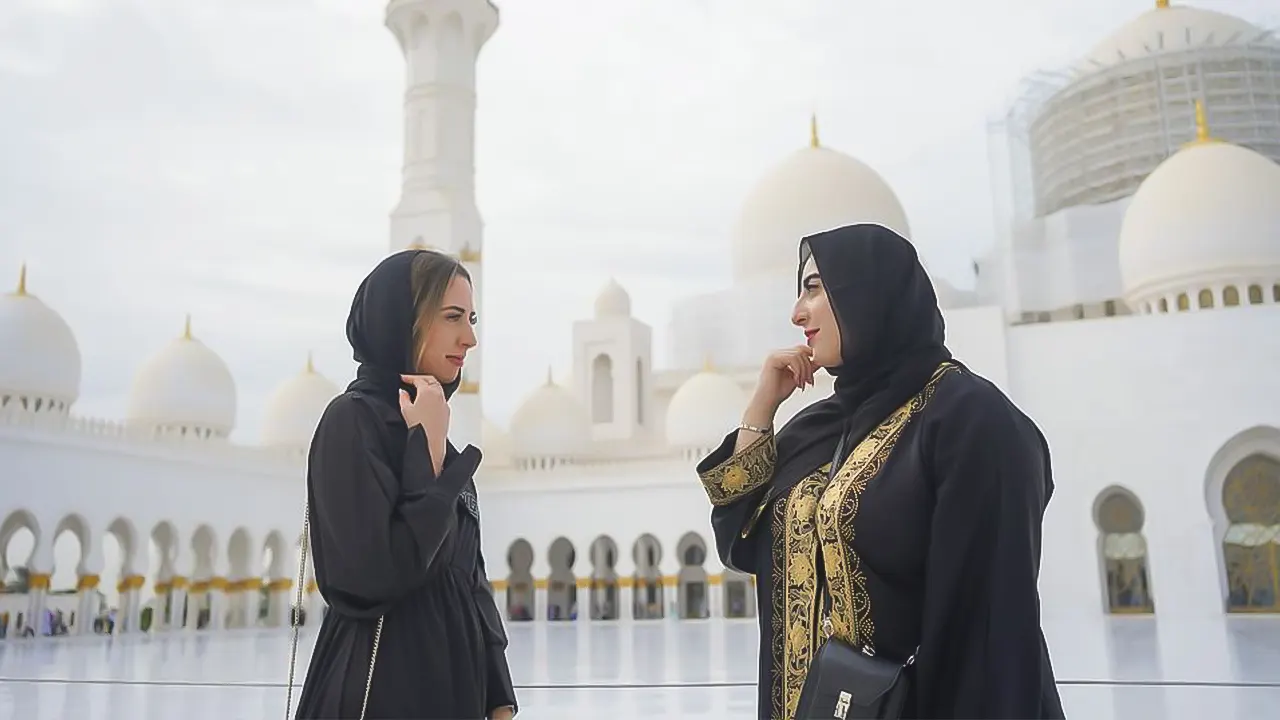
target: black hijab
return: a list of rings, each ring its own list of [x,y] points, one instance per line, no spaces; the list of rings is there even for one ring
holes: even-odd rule
[[[413,329],[415,321],[414,293],[412,286],[412,268],[415,258],[421,253],[435,252],[426,250],[404,250],[390,255],[378,264],[362,282],[355,294],[347,322],[346,335],[359,365],[356,378],[346,389],[380,399],[398,410],[399,406],[398,391],[403,387],[414,397],[414,388],[402,381],[401,374],[417,374],[413,343]],[[453,381],[442,385],[447,400],[461,383],[460,373]]]
[[[911,242],[884,226],[866,223],[846,226],[807,237],[801,241],[798,281],[810,256],[814,258],[842,337],[842,365],[826,370],[836,378],[834,394],[803,409],[778,432],[776,469],[770,493],[774,497],[790,488],[825,463],[832,461],[842,434],[845,440],[841,455],[847,456],[866,435],[925,386],[939,364],[952,357],[945,345],[944,323],[932,284]]]

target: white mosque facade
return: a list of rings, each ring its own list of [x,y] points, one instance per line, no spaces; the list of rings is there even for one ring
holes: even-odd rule
[[[1280,41],[1240,19],[1160,2],[1100,45],[1053,92],[1010,113],[1024,130],[1025,172],[1010,173],[1023,198],[1009,228],[979,262],[975,291],[935,281],[954,354],[1005,389],[1043,428],[1053,449],[1056,491],[1045,519],[1041,589],[1045,616],[1082,619],[1121,615],[1178,619],[1280,613],[1280,295]],[[696,460],[737,425],[765,351],[797,342],[786,312],[795,294],[795,242],[807,233],[850,222],[876,221],[910,235],[907,213],[876,170],[821,143],[815,125],[810,142],[767,172],[747,197],[733,232],[732,287],[680,303],[669,328],[673,355],[664,368],[653,353],[653,327],[634,316],[627,291],[612,280],[603,287],[591,316],[574,323],[572,372],[533,390],[504,430],[481,418],[479,363],[471,363],[454,406],[455,442],[478,442],[486,455],[480,474],[486,566],[509,621],[619,622],[754,615],[751,579],[723,570],[712,551],[708,502],[693,470]],[[139,371],[124,420],[95,420],[76,415],[81,361],[73,330],[39,296],[39,274],[24,271],[16,290],[0,299],[0,569],[11,585],[0,597],[0,633],[44,635],[49,610],[60,610],[70,634],[95,633],[106,577],[115,590],[112,632],[204,631],[288,623],[297,577],[305,452],[320,411],[340,387],[308,365],[275,391],[258,445],[231,443],[237,408],[234,377],[190,324]],[[386,19],[406,57],[404,194],[392,215],[391,250],[422,243],[455,252],[481,280],[483,232],[474,189],[475,57],[497,26],[497,11],[485,0],[391,0]],[[52,588],[56,552],[64,541],[82,549],[72,584]],[[824,377],[783,406],[786,417],[831,389]],[[324,606],[308,571],[303,581],[304,610],[314,618]],[[24,533],[30,554],[10,552]]]

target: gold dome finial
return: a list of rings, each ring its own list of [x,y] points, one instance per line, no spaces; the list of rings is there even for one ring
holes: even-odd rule
[[[1205,106],[1201,100],[1194,100],[1194,110],[1196,134],[1194,139],[1186,144],[1186,147],[1220,142],[1211,136],[1208,124]]]
[[[1199,142],[1205,142],[1210,140],[1210,138],[1206,112],[1202,101],[1196,100],[1194,104],[1195,109],[1196,139]]]
[[[26,296],[27,294],[26,284],[27,272],[27,267],[25,261],[20,268],[20,273],[15,295],[20,296]]]
[[[181,339],[186,340],[191,340],[193,339],[191,323],[191,314],[187,313],[185,319],[183,334]]]
[[[306,364],[305,367],[305,374],[315,374],[315,368],[313,358],[313,351],[308,351]]]
[[[811,114],[810,129],[810,146],[814,148],[820,147],[820,143],[818,129],[818,125],[815,112]]]
[[[1168,9],[1170,6],[1169,0],[1156,0],[1156,7],[1159,9]]]
[[[712,360],[711,352],[704,355],[702,371],[705,372],[713,372],[715,369]]]
[[[546,385],[549,386],[554,385],[553,376],[553,370],[551,365],[548,365],[546,377]]]

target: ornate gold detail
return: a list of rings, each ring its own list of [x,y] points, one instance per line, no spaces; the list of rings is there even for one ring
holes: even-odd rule
[[[1205,108],[1201,100],[1194,101],[1196,135],[1195,139],[1187,143],[1185,147],[1208,144],[1218,143],[1219,141],[1211,136],[1208,124]]]
[[[1169,0],[1156,0],[1156,7],[1159,9],[1167,9],[1171,6]]]
[[[14,293],[17,296],[22,297],[28,295],[26,286],[27,274],[27,267],[25,261],[21,266],[17,287]]]
[[[79,576],[77,583],[77,591],[94,590],[100,585],[100,577],[95,574],[87,574]]]
[[[470,245],[465,245],[458,255],[459,260],[465,263],[477,263],[481,262],[481,255],[480,251],[471,249]]]
[[[821,147],[819,138],[818,125],[816,117],[816,113],[811,114],[810,129],[810,146],[813,148]]]
[[[318,591],[318,584],[314,579],[307,582],[304,589],[306,593],[312,593]]]
[[[129,575],[119,581],[117,587],[117,592],[125,592],[142,588],[145,583],[145,577],[141,575]]]
[[[938,381],[956,367],[945,363],[936,371],[925,387],[864,438],[854,449],[824,492],[818,505],[816,522],[822,545],[825,575],[831,600],[832,634],[849,644],[874,650],[874,626],[867,583],[859,557],[852,550],[855,523],[860,506],[860,498],[869,481],[879,474],[905,428],[933,397]]]
[[[171,587],[175,590],[181,590],[188,587],[188,579],[183,576],[174,575],[170,580]]]
[[[306,363],[304,370],[305,374],[315,374],[316,370],[315,369],[313,358],[313,353],[310,351],[308,351]]]
[[[466,395],[477,395],[480,391],[480,386],[478,382],[464,379],[460,384],[458,389],[458,393]]]
[[[191,317],[189,312],[185,317],[183,333],[180,339],[187,340],[193,340]]]
[[[776,458],[776,445],[772,433],[760,436],[740,452],[714,468],[699,476],[712,504],[718,506],[733,502],[763,486],[771,479]]]
[[[189,594],[197,595],[206,593],[210,590],[210,585],[208,581],[196,581],[191,584],[189,590]]]
[[[267,584],[267,589],[271,592],[279,592],[289,590],[292,586],[292,578],[278,578]]]
[[[49,589],[51,582],[51,574],[45,573],[29,573],[27,579],[28,589],[31,590]]]
[[[821,604],[818,585],[819,539],[814,522],[819,498],[825,483],[825,476],[815,472],[800,482],[788,493],[785,504],[783,534],[786,565],[783,584],[786,632],[782,661],[782,685],[785,713],[782,717],[794,717],[800,695],[812,657],[818,646],[819,615]]]

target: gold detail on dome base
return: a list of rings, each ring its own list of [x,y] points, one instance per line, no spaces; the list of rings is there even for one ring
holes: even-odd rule
[[[14,294],[19,297],[27,296],[26,280],[27,278],[27,267],[25,262],[21,265],[18,284]]]
[[[181,339],[186,340],[192,340],[193,338],[191,324],[191,316],[188,312],[185,319],[183,334],[182,333]]]
[[[467,245],[459,252],[458,257],[460,261],[468,263],[479,263],[481,260],[481,255],[480,251],[471,249],[470,245]]]
[[[470,395],[479,395],[480,387],[479,383],[475,381],[463,380],[460,384],[457,391],[459,394]]]
[[[819,139],[818,126],[816,117],[816,113],[811,114],[810,129],[810,147],[815,148],[821,147]]]

